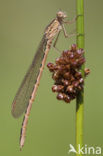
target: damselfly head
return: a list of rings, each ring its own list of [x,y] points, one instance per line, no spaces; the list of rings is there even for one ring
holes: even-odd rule
[[[57,18],[63,18],[63,19],[67,17],[66,13],[62,11],[58,11],[57,14]]]

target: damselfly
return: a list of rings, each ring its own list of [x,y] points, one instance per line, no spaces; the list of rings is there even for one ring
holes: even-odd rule
[[[12,106],[12,113],[13,117],[17,118],[22,115],[23,112],[26,111],[22,125],[20,139],[20,148],[22,148],[24,144],[25,138],[26,130],[28,119],[32,105],[33,102],[35,98],[37,90],[43,70],[46,60],[48,52],[49,52],[52,42],[55,36],[57,35],[54,45],[55,46],[57,40],[61,30],[63,30],[65,37],[69,37],[73,35],[74,34],[68,35],[67,35],[64,27],[64,23],[72,24],[75,20],[75,18],[71,21],[65,21],[66,16],[67,17],[65,13],[61,11],[60,10],[57,14],[56,18],[47,26],[44,32],[43,38],[42,39],[37,50],[31,65],[25,76],[17,93],[14,99]]]

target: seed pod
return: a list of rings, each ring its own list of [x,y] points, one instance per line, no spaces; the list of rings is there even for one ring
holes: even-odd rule
[[[54,92],[59,92],[63,91],[64,87],[63,85],[53,85],[52,90]]]
[[[83,78],[80,78],[79,81],[79,83],[83,83],[84,82]]]
[[[69,81],[65,79],[62,79],[62,82],[64,86],[68,86],[69,85]]]
[[[76,72],[75,74],[75,78],[78,79],[82,77],[82,76],[81,72]]]
[[[85,69],[85,76],[86,76],[90,73],[90,69],[86,68]]]
[[[77,49],[77,45],[76,44],[72,44],[71,47],[71,51],[76,51]]]
[[[63,99],[66,103],[70,103],[71,100],[69,96],[65,94]]]
[[[63,97],[63,93],[58,93],[57,98],[59,100],[63,100],[64,96]]]
[[[54,72],[52,77],[55,81],[56,80],[58,79],[60,75],[60,71],[58,70]]]
[[[71,85],[67,87],[66,91],[69,93],[73,93],[74,92],[73,87],[73,85]]]
[[[70,76],[70,72],[65,72],[64,75],[63,75],[65,79],[69,79]]]
[[[53,85],[52,87],[52,91],[55,92],[57,92],[57,85]]]
[[[51,72],[54,71],[54,64],[52,63],[48,63],[47,66]]]

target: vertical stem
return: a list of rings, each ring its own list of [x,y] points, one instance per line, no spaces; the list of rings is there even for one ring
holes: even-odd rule
[[[81,91],[77,97],[76,102],[76,149],[78,153],[77,152],[76,156],[82,156],[82,151],[80,154],[79,152],[81,151],[78,151],[78,146],[80,146],[80,149],[83,145],[83,125],[84,109],[84,89],[82,92]],[[77,21],[76,26],[77,24],[77,38],[76,40],[78,48],[84,48],[84,0],[76,0],[77,4]],[[84,78],[84,64],[81,69],[82,75]]]

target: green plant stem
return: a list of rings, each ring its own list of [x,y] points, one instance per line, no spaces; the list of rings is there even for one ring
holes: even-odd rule
[[[83,126],[84,110],[84,89],[82,92],[81,91],[77,97],[76,102],[76,148],[77,152],[79,152],[78,150],[78,146],[79,144],[81,148],[83,145]],[[84,0],[76,0],[77,4],[77,23],[76,21],[77,29],[77,38],[76,40],[78,48],[84,48]],[[82,75],[84,78],[84,64],[81,69]],[[76,156],[82,156],[82,153],[78,154],[80,153],[77,153]]]

